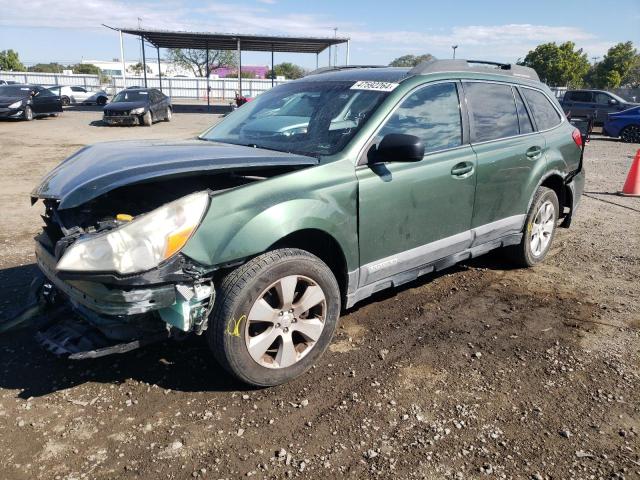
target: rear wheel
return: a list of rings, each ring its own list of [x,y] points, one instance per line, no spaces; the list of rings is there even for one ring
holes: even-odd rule
[[[70,98],[67,96],[62,96],[61,98],[61,102],[63,106],[67,106],[70,105]]]
[[[627,143],[640,143],[640,125],[629,125],[622,130],[620,134],[620,138]]]
[[[142,116],[142,124],[145,126],[151,126],[152,124],[152,118],[151,113],[152,112],[148,111]]]
[[[216,297],[216,305],[207,334],[209,345],[220,364],[235,377],[246,383],[258,386],[270,386],[280,384],[299,376],[310,368],[326,349],[332,338],[340,311],[340,292],[335,278],[328,266],[312,254],[298,249],[278,249],[258,256],[230,273],[219,286]]]
[[[520,244],[507,247],[506,252],[510,258],[516,265],[524,267],[531,267],[543,261],[550,249],[556,230],[559,213],[559,204],[557,196],[553,190],[546,187],[538,187],[527,216],[522,239]]]
[[[33,120],[33,113],[32,108],[28,105],[27,105],[24,110],[23,113],[23,119],[27,121],[29,121]]]

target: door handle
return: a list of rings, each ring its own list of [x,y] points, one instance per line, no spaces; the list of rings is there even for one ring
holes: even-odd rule
[[[459,177],[466,177],[470,175],[473,171],[473,165],[467,162],[463,162],[455,165],[451,171],[452,176]]]
[[[535,146],[528,148],[525,154],[528,158],[533,160],[537,159],[541,156],[542,152],[542,151],[541,147]]]

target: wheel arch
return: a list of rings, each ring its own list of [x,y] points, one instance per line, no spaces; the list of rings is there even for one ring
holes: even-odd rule
[[[315,228],[306,228],[300,230],[294,231],[272,244],[267,250],[283,248],[297,248],[308,252],[320,258],[330,269],[334,275],[338,283],[343,300],[345,299],[349,286],[349,278],[346,258],[343,250],[339,242],[330,234],[323,230]]]
[[[572,213],[573,203],[573,192],[569,186],[565,183],[564,178],[558,170],[550,172],[542,178],[538,186],[534,191],[528,205],[527,212],[531,207],[531,203],[538,188],[543,187],[549,188],[554,191],[557,196],[560,210],[559,215],[559,219],[570,217]],[[569,209],[566,212],[565,209]]]

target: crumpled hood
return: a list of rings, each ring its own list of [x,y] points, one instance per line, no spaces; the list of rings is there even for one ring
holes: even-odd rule
[[[39,198],[60,200],[59,209],[73,208],[119,187],[155,179],[184,176],[192,174],[231,171],[272,166],[312,166],[319,162],[316,158],[256,148],[198,140],[168,142],[168,141],[144,141],[105,142],[85,147],[66,159],[44,177],[39,186],[32,191],[31,195],[34,202]]]
[[[116,111],[118,112],[131,110],[137,108],[144,107],[148,106],[147,102],[141,101],[133,101],[131,102],[121,102],[111,103],[104,107],[104,111]]]

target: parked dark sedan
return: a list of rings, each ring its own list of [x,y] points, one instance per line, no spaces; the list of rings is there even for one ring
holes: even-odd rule
[[[108,124],[113,125],[140,125],[151,126],[153,122],[161,120],[170,121],[172,116],[172,106],[169,98],[158,90],[150,88],[130,88],[119,92],[113,99],[111,103],[104,107],[104,112],[103,121]]]
[[[59,97],[54,95],[52,92],[42,87],[27,84],[0,85],[0,119],[12,118],[15,119],[23,119],[29,121],[38,116],[53,115],[62,112],[62,105]]]

